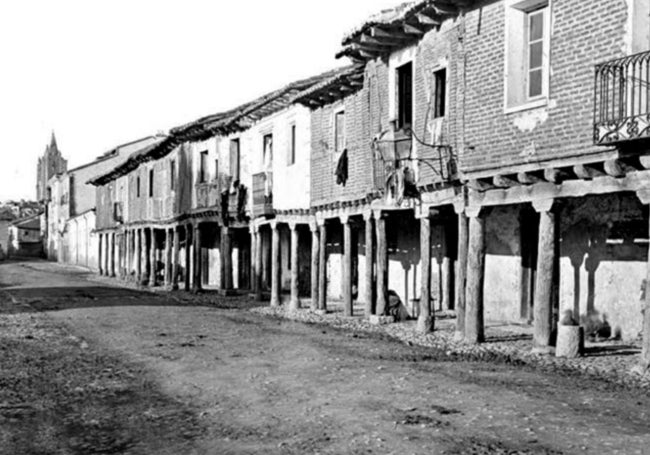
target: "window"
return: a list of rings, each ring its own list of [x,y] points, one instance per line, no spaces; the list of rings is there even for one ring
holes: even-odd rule
[[[218,180],[219,176],[219,163],[218,159],[215,159],[214,165],[215,163],[214,170],[214,176],[213,180]]]
[[[434,88],[433,92],[434,96],[434,110],[433,114],[434,118],[439,118],[445,116],[446,103],[446,68],[434,71],[433,76]]]
[[[343,151],[345,147],[345,140],[346,142],[345,133],[345,111],[340,111],[335,113],[335,152],[339,153]]]
[[[136,195],[139,199],[140,195],[140,187],[141,189],[140,180],[140,176],[137,176],[136,181]]]
[[[175,190],[176,170],[176,165],[175,160],[171,160],[170,163],[170,186],[171,190]]]
[[[154,169],[150,169],[149,172],[149,197],[153,197],[154,193]]]
[[[548,0],[507,0],[506,17],[506,37],[505,98],[506,110],[518,110],[545,105],[548,93],[550,33],[550,9]]]
[[[542,84],[543,70],[544,34],[544,18],[545,11],[542,9],[531,12],[527,14],[527,36],[528,68],[527,80],[528,88],[528,97],[531,98],[537,97],[543,94]]]
[[[199,183],[203,183],[207,181],[207,167],[208,151],[204,151],[200,152],[199,175]]]
[[[230,142],[230,173],[233,181],[239,181],[240,177],[240,139],[232,139]]]
[[[410,62],[397,68],[397,92],[398,100],[397,125],[400,129],[411,126],[412,121],[413,94],[412,87],[412,63]]]
[[[273,138],[272,134],[267,134],[263,136],[263,166],[265,171],[272,171],[273,155]]]
[[[289,143],[288,164],[289,166],[295,164],[296,158],[296,125],[292,124],[290,127],[289,136],[290,134]]]

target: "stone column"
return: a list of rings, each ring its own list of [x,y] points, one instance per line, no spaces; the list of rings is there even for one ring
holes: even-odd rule
[[[386,221],[381,211],[375,211],[377,248],[376,255],[377,272],[376,283],[377,289],[376,296],[377,300],[376,309],[377,316],[384,316],[387,310],[388,284],[388,257],[386,233]]]
[[[420,219],[420,246],[421,268],[421,293],[419,305],[419,313],[417,324],[417,331],[423,333],[428,333],[434,331],[434,318],[432,315],[430,298],[431,292],[431,223],[429,215],[429,209],[426,208]]]
[[[192,224],[185,224],[185,248],[184,252],[185,258],[184,288],[185,291],[190,291],[191,287],[191,273],[192,269],[191,250],[193,244],[192,239]]]
[[[324,218],[318,221],[320,242],[319,251],[319,275],[318,306],[318,310],[323,311],[327,311],[327,227]]]
[[[135,236],[135,267],[136,283],[140,283],[142,280],[142,248],[141,246],[142,230],[137,228],[134,232]]]
[[[468,207],[466,211],[469,221],[469,232],[465,305],[466,303],[465,326],[465,341],[472,344],[480,343],[485,341],[484,326],[484,315],[483,300],[485,264],[485,215],[481,213],[481,206],[477,207]]]
[[[174,225],[172,232],[173,251],[172,254],[172,269],[171,278],[172,290],[178,290],[179,288],[178,282],[179,276],[179,262],[180,256],[179,227]]]
[[[104,273],[105,268],[103,263],[104,257],[103,250],[104,234],[99,233],[101,234],[98,234],[98,267],[99,275],[103,275]]]
[[[318,309],[319,281],[319,262],[320,240],[317,222],[310,222],[311,240],[311,301],[310,308],[314,310]]]
[[[295,222],[289,223],[291,234],[290,256],[291,272],[291,288],[290,309],[296,310],[300,308],[299,289],[299,263],[298,259],[299,243],[299,232]]]
[[[167,287],[171,286],[172,264],[172,256],[171,258],[172,251],[171,249],[172,235],[169,228],[165,228],[165,239],[164,262],[164,286]]]
[[[375,314],[375,302],[374,259],[374,229],[372,211],[368,211],[364,213],[365,227],[365,294],[364,298],[365,302],[364,312],[366,317]]]
[[[454,264],[451,255],[452,247],[450,243],[453,239],[451,232],[451,228],[449,220],[443,219],[442,231],[443,241],[443,251],[442,266],[441,270],[442,274],[441,304],[443,309],[450,310],[454,309],[453,293],[454,271]]]
[[[149,276],[149,286],[153,287],[156,286],[156,251],[157,249],[155,233],[155,229],[151,227],[150,232],[150,240],[149,261],[150,265],[149,270],[150,275]]]
[[[131,230],[125,230],[124,235],[125,252],[124,263],[124,269],[125,279],[129,279],[131,268],[132,253],[131,236]]]
[[[233,275],[231,239],[231,229],[226,226],[221,226],[221,254],[222,276],[222,288],[223,294],[227,294],[233,291]]]
[[[110,277],[116,277],[116,272],[115,249],[115,233],[111,232],[109,235],[109,269]]]
[[[194,226],[193,245],[194,246],[193,251],[194,255],[193,260],[193,284],[192,288],[195,293],[202,290],[202,256],[201,252],[202,244],[201,232],[200,223],[197,222]]]
[[[553,199],[538,201],[533,201],[533,207],[540,214],[539,229],[537,270],[534,301],[533,340],[533,351],[547,353],[550,349],[551,341],[554,277],[556,234],[556,215],[553,210]]]
[[[453,206],[458,216],[458,257],[456,273],[455,287],[455,300],[456,322],[454,339],[461,340],[465,338],[465,321],[466,315],[465,311],[466,305],[465,301],[468,251],[468,219],[465,213],[465,208],[464,203]]]
[[[642,344],[642,349],[640,367],[641,371],[644,372],[650,367],[650,247],[648,250],[648,256],[646,278],[645,297],[643,313]],[[650,205],[650,189],[637,191],[637,196],[643,204],[647,206]],[[649,224],[648,229],[649,239],[650,237],[650,226]]]
[[[253,274],[255,290],[255,301],[263,301],[262,276],[262,259],[263,237],[260,231],[260,227],[256,226],[254,231],[256,240],[255,242],[254,261],[254,274]]]
[[[273,221],[270,224],[272,230],[271,273],[271,300],[270,305],[275,308],[281,304],[281,285],[280,280],[281,276],[280,251],[280,236],[277,222]]]

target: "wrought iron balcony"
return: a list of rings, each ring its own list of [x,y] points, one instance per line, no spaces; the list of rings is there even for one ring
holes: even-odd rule
[[[253,175],[253,191],[252,196],[253,202],[252,213],[253,217],[259,217],[273,214],[272,177],[272,173],[262,172]]]
[[[595,69],[594,143],[598,145],[611,145],[632,140],[650,139],[650,51],[610,61],[597,65]]]

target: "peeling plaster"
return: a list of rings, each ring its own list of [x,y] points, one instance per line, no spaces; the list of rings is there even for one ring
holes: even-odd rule
[[[516,115],[513,119],[513,123],[520,131],[525,132],[530,132],[534,130],[539,124],[545,123],[548,118],[548,109],[535,109]]]
[[[525,147],[519,155],[519,156],[524,158],[528,160],[534,158],[536,154],[536,146],[535,142],[531,142],[530,144]]]

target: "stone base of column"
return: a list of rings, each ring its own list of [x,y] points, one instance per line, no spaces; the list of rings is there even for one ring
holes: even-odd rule
[[[313,310],[314,314],[321,316],[323,316],[327,314],[329,312],[325,309],[315,309],[317,310]]]
[[[224,297],[234,296],[238,294],[236,290],[234,289],[219,289],[218,291],[218,295]]]
[[[384,325],[394,323],[394,317],[392,316],[370,315],[368,318],[369,323],[375,325]]]
[[[174,284],[171,286],[171,290],[173,291],[177,291],[179,290],[179,286],[178,284]]]
[[[457,342],[461,342],[464,341],[464,333],[459,331],[455,331],[453,337],[453,341]]]
[[[581,356],[584,351],[584,328],[577,326],[558,325],[557,339],[555,353],[556,357],[562,357],[573,358]]]
[[[532,354],[539,355],[550,355],[554,354],[555,348],[551,346],[534,346],[531,351]]]
[[[295,311],[301,308],[301,303],[299,299],[291,299],[289,303],[289,310]]]
[[[270,304],[271,307],[279,307],[281,304],[281,299],[279,299],[276,297],[271,297]]]
[[[432,324],[433,320],[430,316],[424,316],[420,315],[417,320],[416,330],[418,333],[422,333],[424,334],[433,332],[433,328]]]

